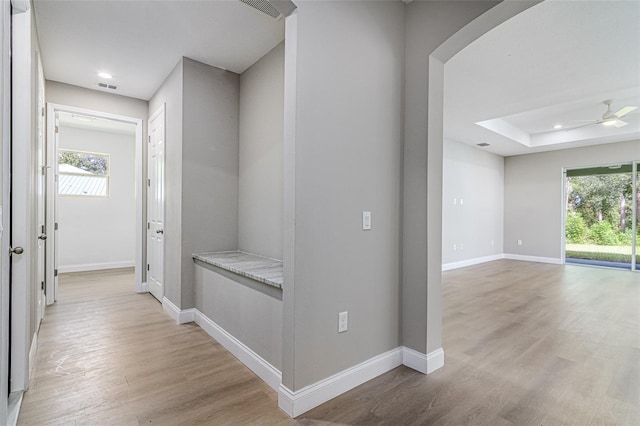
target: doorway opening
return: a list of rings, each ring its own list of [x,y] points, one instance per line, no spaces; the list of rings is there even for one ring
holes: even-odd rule
[[[564,227],[565,245],[565,263],[633,270],[637,270],[637,256],[636,252],[638,203],[637,192],[637,164],[627,163],[565,170],[565,196],[566,202]]]
[[[47,239],[47,304],[53,304],[57,297],[58,273],[86,271],[133,267],[135,272],[135,291],[144,292],[143,265],[142,150],[142,120],[94,111],[48,103],[48,135],[47,154],[49,167],[48,174],[47,227],[51,232],[51,238]]]

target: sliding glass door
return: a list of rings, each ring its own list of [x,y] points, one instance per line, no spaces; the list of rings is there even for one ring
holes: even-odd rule
[[[565,263],[582,264],[636,270],[636,235],[638,231],[636,226],[638,206],[638,172],[636,164],[629,163],[606,166],[566,170]]]
[[[635,230],[633,243],[634,247],[634,260],[632,269],[636,271],[640,270],[640,196],[640,162],[636,162],[634,165],[634,177],[635,177],[633,198],[634,220],[633,226]]]

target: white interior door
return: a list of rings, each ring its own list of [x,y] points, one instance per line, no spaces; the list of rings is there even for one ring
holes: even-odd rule
[[[45,218],[46,200],[46,161],[45,138],[44,78],[42,66],[36,55],[35,60],[37,96],[36,105],[37,128],[36,133],[36,176],[35,180],[36,186],[36,207],[37,233],[38,237],[37,244],[37,264],[36,268],[37,277],[36,282],[38,287],[36,292],[37,304],[36,329],[44,316],[46,304],[45,287],[45,265],[46,247],[45,240],[47,239]]]
[[[163,285],[164,281],[164,166],[165,140],[165,115],[164,106],[149,119],[148,141],[148,190],[147,194],[148,204],[147,214],[148,218],[147,233],[147,284],[152,295],[161,302],[164,295]]]

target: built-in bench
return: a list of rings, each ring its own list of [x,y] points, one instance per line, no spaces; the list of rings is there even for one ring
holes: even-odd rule
[[[193,259],[251,279],[282,290],[283,278],[283,262],[279,260],[264,257],[240,251],[227,251],[223,252],[217,252],[194,254]]]

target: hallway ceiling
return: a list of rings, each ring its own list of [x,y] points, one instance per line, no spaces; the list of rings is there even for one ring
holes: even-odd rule
[[[217,1],[213,0],[152,1],[54,0],[34,0],[34,7],[46,79],[146,100],[149,100],[182,56],[240,74],[284,39],[284,20],[278,21],[236,0]],[[118,90],[102,89],[97,86],[98,80],[118,86]],[[96,74],[104,70],[114,76],[112,80],[101,79]]]
[[[640,138],[640,10],[640,1],[564,1],[548,0],[531,8],[484,35],[445,64],[445,137],[474,146],[479,143],[490,143],[484,150],[505,156],[636,139]],[[614,112],[627,105],[639,107],[623,119],[629,125],[619,128],[599,124],[568,131],[570,127],[588,124],[579,120],[598,120],[607,109],[601,102],[612,99]],[[484,121],[493,131],[476,124]],[[563,124],[563,129],[553,130],[555,124]]]

